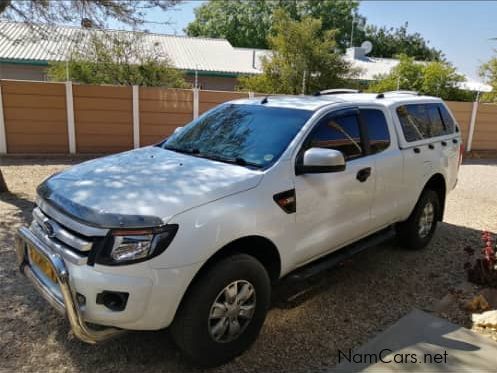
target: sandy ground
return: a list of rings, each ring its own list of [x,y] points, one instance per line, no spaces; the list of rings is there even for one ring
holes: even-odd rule
[[[308,281],[292,285],[283,283],[273,290],[273,304],[259,339],[249,351],[229,364],[210,371],[217,372],[291,371],[296,372],[325,370],[336,363],[338,351],[358,346],[409,312],[413,307],[428,309],[454,287],[465,280],[463,247],[470,245],[479,249],[481,230],[486,229],[497,233],[497,161],[462,165],[458,187],[448,197],[445,222],[441,224],[431,244],[423,251],[413,252],[400,249],[392,243],[383,245],[358,255],[344,265],[324,273]],[[13,237],[16,227],[29,222],[36,186],[47,176],[80,160],[58,159],[46,160],[17,158],[0,160],[0,164],[12,193],[0,195],[0,358],[0,370],[13,371],[44,371],[71,372],[118,371],[127,372],[148,371],[181,372],[198,371],[183,359],[171,342],[167,331],[131,333],[97,346],[86,345],[70,336],[67,322],[48,306],[16,268],[13,246]]]

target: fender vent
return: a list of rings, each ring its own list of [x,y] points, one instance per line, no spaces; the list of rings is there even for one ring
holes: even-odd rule
[[[289,214],[297,212],[296,211],[296,200],[295,189],[291,189],[286,191],[275,194],[273,197],[274,200],[282,210]]]

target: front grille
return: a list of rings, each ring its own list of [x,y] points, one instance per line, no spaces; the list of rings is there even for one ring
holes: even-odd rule
[[[33,211],[33,218],[32,229],[35,234],[44,236],[43,238],[51,242],[56,245],[61,245],[71,250],[74,250],[86,256],[92,248],[93,244],[92,238],[84,236],[71,230],[52,219],[47,215],[43,213],[39,207],[36,207]]]

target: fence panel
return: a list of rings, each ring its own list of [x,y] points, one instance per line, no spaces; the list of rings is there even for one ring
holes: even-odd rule
[[[473,138],[473,143],[472,150],[497,150],[497,104],[479,104]]]
[[[7,153],[69,153],[65,83],[1,80]],[[133,115],[132,86],[98,86],[74,84],[73,90],[76,148],[76,153],[113,153],[133,148]],[[173,132],[175,128],[191,121],[193,116],[194,99],[193,90],[139,87],[139,121],[140,145],[143,146],[155,143]],[[472,149],[477,150],[497,150],[497,104],[480,104],[477,113]],[[230,100],[249,97],[247,92],[199,91],[199,115],[217,105]],[[448,101],[447,104],[460,124],[463,140],[467,141],[473,103]]]
[[[446,103],[456,118],[457,122],[459,123],[464,144],[467,144],[468,135],[469,131],[469,127],[473,105],[473,102],[464,102],[446,101]]]
[[[200,91],[199,108],[199,115],[210,109],[224,102],[232,100],[244,98],[248,98],[248,93],[244,92],[212,91],[204,91]]]
[[[193,112],[193,90],[154,88],[147,88],[141,87],[139,92],[140,130],[140,145],[143,146],[155,143],[172,133],[176,127],[184,125],[192,120]]]
[[[73,85],[76,144],[76,149],[77,153],[115,153],[133,148],[132,105],[132,87],[77,85]]]
[[[7,153],[68,153],[68,143],[66,109],[65,85],[60,83],[53,83],[22,81],[13,81],[1,80],[7,148]]]

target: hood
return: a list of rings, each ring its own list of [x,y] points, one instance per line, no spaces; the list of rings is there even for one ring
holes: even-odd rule
[[[223,197],[253,188],[258,185],[263,176],[262,172],[235,165],[210,160],[174,152],[157,147],[147,147],[81,163],[49,178],[38,187],[39,197],[47,203],[78,220],[88,224],[107,228],[156,226],[163,224],[176,214]]]

